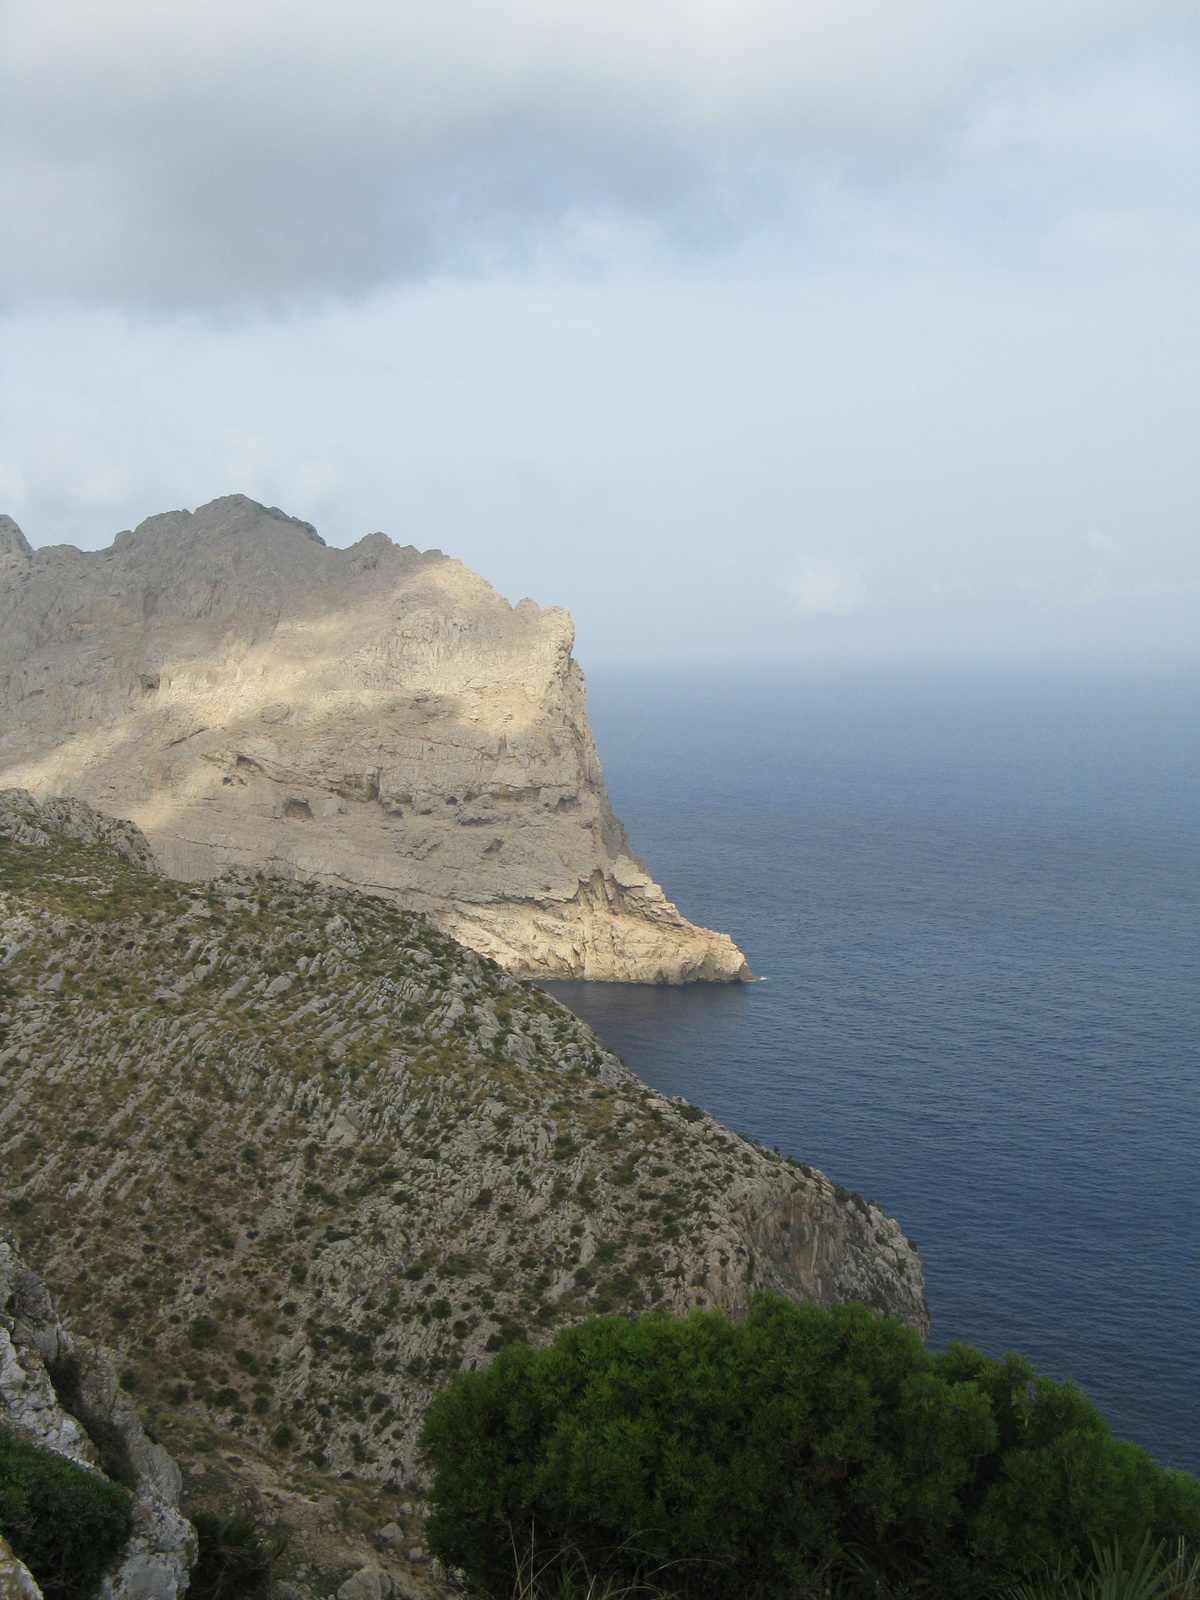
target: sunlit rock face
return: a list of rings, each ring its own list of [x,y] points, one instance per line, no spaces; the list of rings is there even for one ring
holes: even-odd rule
[[[584,708],[584,677],[572,656],[573,626],[567,611],[523,600],[515,607],[459,562],[372,534],[346,551],[327,548],[311,526],[236,495],[148,520],[98,553],[57,546],[32,552],[12,519],[0,518],[0,784],[26,788],[39,798],[73,795],[141,827],[165,872],[199,880],[235,866],[375,890],[425,913],[461,941],[518,973],[668,983],[745,978],[747,963],[728,937],[687,923],[636,858],[608,799]]]

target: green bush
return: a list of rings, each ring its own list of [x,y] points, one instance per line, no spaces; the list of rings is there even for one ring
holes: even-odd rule
[[[250,1515],[238,1515],[226,1521],[209,1512],[198,1512],[192,1519],[198,1535],[198,1561],[192,1572],[188,1592],[193,1600],[255,1600],[273,1595],[276,1565],[283,1553],[283,1540],[268,1534]]]
[[[59,1456],[24,1443],[7,1429],[0,1428],[0,1528],[19,1558],[28,1566],[48,1600],[90,1600],[105,1573],[115,1564],[130,1535],[133,1517],[131,1498],[114,1483]]]
[[[709,1597],[793,1594],[834,1582],[847,1592],[992,1597],[1052,1570],[1069,1575],[1087,1566],[1095,1541],[1200,1538],[1200,1482],[1159,1467],[1144,1450],[1113,1439],[1106,1421],[1077,1388],[1040,1377],[1017,1355],[997,1362],[962,1344],[931,1354],[898,1319],[872,1317],[860,1304],[829,1310],[763,1297],[740,1325],[712,1312],[674,1322],[654,1312],[636,1321],[601,1317],[565,1331],[544,1351],[508,1345],[486,1372],[460,1374],[430,1407],[420,1441],[434,1476],[430,1550],[493,1595],[513,1592],[518,1550],[562,1551],[594,1574]]]

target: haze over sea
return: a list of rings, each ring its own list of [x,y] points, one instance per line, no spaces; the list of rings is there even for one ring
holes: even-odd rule
[[[1200,1470],[1200,681],[1189,679],[766,680],[676,681],[592,676],[587,703],[614,806],[668,894],[691,919],[730,932],[764,981],[743,988],[549,985],[655,1088],[702,1104],[723,1121],[875,1198],[920,1245],[936,1346],[961,1337],[994,1354],[1017,1348],[1046,1373],[1076,1378],[1121,1434],[1150,1448],[1163,1463]]]

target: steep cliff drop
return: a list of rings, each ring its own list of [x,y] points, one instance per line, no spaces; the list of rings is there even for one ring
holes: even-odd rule
[[[573,625],[566,611],[523,600],[515,607],[457,561],[373,534],[347,550],[328,549],[310,525],[236,495],[148,520],[94,554],[63,546],[33,551],[12,519],[0,516],[0,785],[21,786],[40,799],[73,795],[141,827],[165,872],[201,880],[234,866],[379,892],[430,916],[443,930],[517,974],[664,983],[748,978],[745,958],[727,936],[689,924],[634,856],[625,830],[610,805],[584,707],[584,677],[572,656]]]

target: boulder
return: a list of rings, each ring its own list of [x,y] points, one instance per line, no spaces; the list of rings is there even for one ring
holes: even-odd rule
[[[25,1565],[16,1557],[4,1536],[0,1533],[0,1600],[43,1600],[42,1592]]]
[[[394,1592],[393,1582],[389,1575],[380,1568],[370,1565],[362,1568],[342,1584],[337,1591],[337,1600],[390,1600]]]

